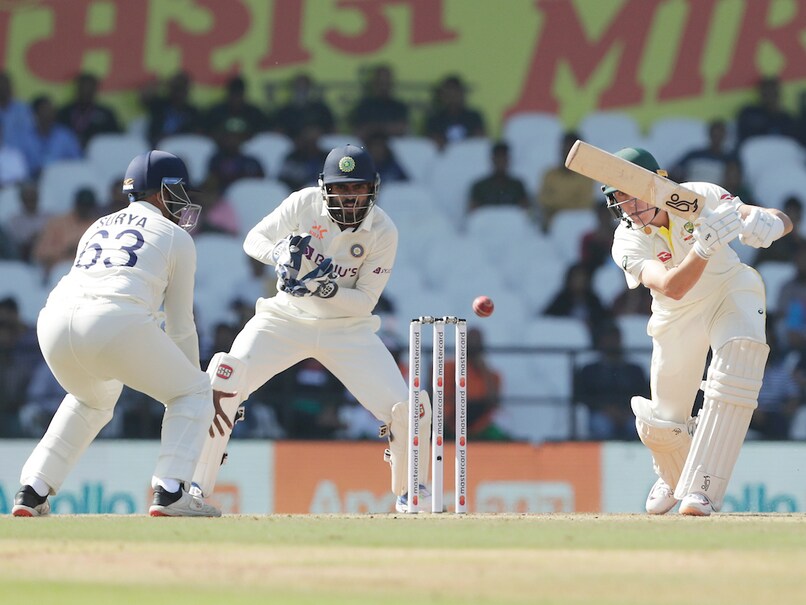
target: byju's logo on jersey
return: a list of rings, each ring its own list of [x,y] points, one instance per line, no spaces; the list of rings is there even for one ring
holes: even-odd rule
[[[222,379],[226,380],[230,379],[233,373],[233,368],[225,364],[220,364],[216,371],[216,376]]]

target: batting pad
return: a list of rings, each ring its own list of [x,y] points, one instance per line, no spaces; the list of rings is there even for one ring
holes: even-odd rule
[[[247,396],[246,363],[233,356],[220,352],[214,355],[208,366],[207,372],[210,377],[212,390],[232,393],[236,393],[235,397],[224,398],[219,401],[223,411],[233,424],[239,407]],[[211,496],[214,490],[220,468],[224,461],[227,445],[230,439],[232,430],[220,421],[225,434],[221,435],[213,426],[213,437],[206,433],[203,447],[191,482],[200,489],[203,496]]]
[[[658,419],[654,415],[650,400],[640,396],[636,396],[631,398],[631,407],[636,417],[636,427],[640,440],[652,451],[654,470],[657,476],[661,478],[673,489],[678,483],[688,454],[692,439],[690,433],[693,423],[693,418],[686,424]]]
[[[707,496],[716,511],[721,509],[727,486],[749,426],[752,415],[756,407],[769,349],[763,342],[742,338],[728,340],[715,354],[707,378],[703,408],[699,415],[699,422],[687,460],[675,492],[675,497],[681,499],[691,493],[701,493]]]
[[[392,408],[392,420],[389,426],[381,428],[381,436],[387,435],[389,440],[389,447],[385,453],[385,460],[391,464],[391,490],[397,497],[407,493],[408,481],[408,402],[398,402]],[[420,430],[419,453],[420,465],[419,469],[420,483],[425,485],[428,481],[430,458],[431,430],[431,405],[429,396],[426,391],[420,391]]]

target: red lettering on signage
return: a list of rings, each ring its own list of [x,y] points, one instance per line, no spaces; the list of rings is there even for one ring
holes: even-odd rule
[[[270,47],[267,55],[259,61],[259,67],[268,69],[308,61],[312,54],[302,46],[303,14],[306,4],[305,0],[275,0],[273,7],[273,15],[271,19]]]
[[[532,61],[519,99],[507,114],[532,111],[557,112],[558,100],[551,95],[558,68],[567,64],[581,83],[585,82],[601,64],[603,59],[613,47],[619,49],[618,68],[611,84],[603,93],[598,104],[600,109],[637,103],[642,99],[642,90],[639,85],[638,66],[645,51],[647,38],[651,30],[649,26],[657,9],[665,0],[628,0],[596,42],[589,41],[572,2],[559,2],[552,0],[535,0],[535,5],[543,12],[543,25],[532,55]]]
[[[806,55],[801,43],[801,37],[806,26],[806,10],[801,2],[791,3],[794,14],[788,23],[771,27],[768,22],[771,0],[755,0],[751,2],[745,2],[742,21],[733,54],[730,68],[719,84],[719,90],[723,91],[754,86],[760,77],[757,67],[756,57],[763,42],[767,42],[776,47],[785,63],[779,75],[783,81],[802,78],[806,73]]]
[[[189,32],[183,28],[180,21],[175,21],[168,24],[166,37],[167,44],[175,44],[182,49],[182,68],[193,74],[194,80],[203,85],[219,85],[240,70],[240,64],[236,63],[230,67],[229,71],[224,73],[213,70],[213,53],[223,47],[238,40],[249,32],[251,20],[251,14],[241,0],[231,0],[227,2],[216,0],[194,0],[196,4],[210,12],[212,19],[212,25],[206,33]]]
[[[380,50],[389,40],[391,33],[391,26],[387,17],[383,12],[385,7],[393,5],[407,5],[411,12],[411,25],[410,42],[415,46],[457,39],[457,33],[444,27],[444,0],[339,0],[336,8],[359,11],[363,19],[363,27],[358,33],[347,35],[332,27],[325,32],[324,39],[335,48],[346,53],[363,54]]]
[[[101,34],[90,34],[86,31],[89,9],[96,0],[72,0],[68,2],[50,2],[49,7],[52,12],[53,31],[50,36],[32,43],[25,54],[25,64],[32,74],[46,81],[61,82],[71,79],[81,70],[85,53],[92,50],[105,50],[109,56],[109,73],[97,75],[102,77],[104,90],[118,90],[130,88],[133,82],[141,82],[148,79],[143,64],[147,12],[139,2],[114,2],[114,23],[109,32]]]
[[[714,22],[713,17],[717,0],[698,0],[687,5],[687,17],[672,76],[668,82],[659,89],[659,100],[670,100],[694,96],[702,94],[704,87],[704,78],[701,70],[705,46],[708,39],[708,32]]]

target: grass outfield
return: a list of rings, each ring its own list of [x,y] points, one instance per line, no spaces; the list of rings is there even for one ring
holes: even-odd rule
[[[535,604],[658,605],[687,603],[769,605],[806,603],[806,517],[802,515],[718,515],[709,519],[636,515],[425,515],[312,515],[228,516],[221,519],[153,519],[142,516],[56,516],[40,519],[0,518],[0,603],[115,604],[225,605],[248,604],[406,604]]]

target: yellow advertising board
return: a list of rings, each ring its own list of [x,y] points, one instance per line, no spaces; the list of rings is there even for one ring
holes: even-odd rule
[[[806,3],[792,0],[175,0],[7,0],[0,3],[0,64],[12,77],[17,95],[26,99],[44,91],[61,103],[71,95],[70,80],[84,69],[102,77],[104,96],[128,119],[140,113],[136,91],[148,83],[183,69],[193,76],[195,100],[204,106],[221,96],[221,84],[238,72],[250,82],[250,96],[268,108],[283,99],[283,81],[303,70],[325,85],[328,98],[341,117],[360,91],[360,76],[368,66],[383,62],[393,65],[401,94],[421,110],[430,99],[430,88],[446,74],[459,73],[470,87],[469,103],[483,110],[494,134],[508,114],[527,111],[555,112],[571,127],[592,110],[630,111],[644,126],[660,116],[733,117],[740,104],[754,98],[754,85],[761,75],[779,74],[784,82],[785,105],[796,111],[806,70],[803,36],[806,26]]]

